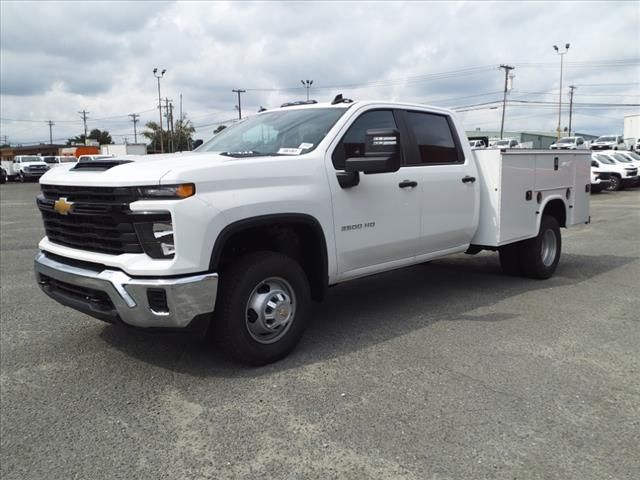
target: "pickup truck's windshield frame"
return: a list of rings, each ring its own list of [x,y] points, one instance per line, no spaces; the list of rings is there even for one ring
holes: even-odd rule
[[[251,117],[225,129],[197,149],[198,152],[219,152],[226,155],[236,157],[244,157],[282,155],[299,155],[308,153],[314,150],[348,108],[330,108],[286,109],[267,112]]]

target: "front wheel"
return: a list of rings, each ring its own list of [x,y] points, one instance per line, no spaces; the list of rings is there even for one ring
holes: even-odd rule
[[[305,329],[310,303],[310,290],[306,275],[298,263],[290,257],[276,252],[254,252],[241,257],[221,273],[221,283],[216,305],[211,333],[223,349],[239,362],[252,365],[263,365],[279,360],[291,352],[300,340]]]
[[[620,190],[622,186],[621,184],[621,180],[618,176],[614,175],[612,175],[610,179],[610,182],[606,189],[608,191],[616,191]]]
[[[555,217],[545,216],[542,219],[540,229],[537,236],[523,242],[520,247],[520,251],[523,273],[530,278],[541,279],[546,279],[551,277],[557,268],[561,253],[561,237],[559,224]]]
[[[24,175],[21,171],[18,175],[18,179],[20,183],[24,183],[26,180]]]

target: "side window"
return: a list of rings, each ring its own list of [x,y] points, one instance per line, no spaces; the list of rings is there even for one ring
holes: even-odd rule
[[[333,153],[332,158],[333,165],[336,170],[343,170],[346,158],[364,156],[365,138],[366,130],[377,128],[397,128],[392,110],[376,110],[366,112],[359,116],[349,128],[338,145]]]
[[[447,117],[443,115],[408,111],[406,114],[409,130],[413,132],[418,149],[418,160],[420,164],[462,163],[464,160],[463,154],[459,149],[455,140]]]
[[[584,144],[584,140],[581,138],[579,138],[577,143],[579,144],[577,145],[581,145]]]

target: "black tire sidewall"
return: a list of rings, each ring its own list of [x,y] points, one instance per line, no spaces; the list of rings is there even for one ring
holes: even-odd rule
[[[616,191],[620,189],[621,185],[621,181],[617,176],[613,175],[610,180],[610,184],[607,188],[608,191]]]
[[[542,279],[550,278],[556,270],[561,254],[562,246],[560,230],[559,224],[555,217],[547,216],[543,216],[541,223],[539,233],[536,237],[523,243],[522,248],[522,258],[525,274],[531,278]],[[547,230],[552,230],[556,237],[556,254],[554,260],[551,265],[547,266],[543,264],[541,253],[544,235]]]
[[[275,252],[254,252],[246,255],[235,261],[231,267],[221,274],[221,286],[216,303],[212,335],[231,356],[240,362],[251,365],[262,365],[279,360],[291,352],[299,341],[305,330],[310,307],[310,292],[307,277],[297,262],[285,255]],[[294,291],[296,302],[296,310],[293,322],[282,338],[272,344],[262,344],[253,339],[247,329],[245,319],[247,302],[251,293],[258,284],[269,277],[280,277],[286,280]]]

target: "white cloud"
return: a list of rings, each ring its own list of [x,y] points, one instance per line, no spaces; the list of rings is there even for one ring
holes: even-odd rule
[[[556,101],[559,84],[559,60],[550,46],[571,42],[565,73],[565,95],[569,84],[627,84],[607,87],[580,86],[576,91],[576,103],[639,103],[640,12],[633,2],[572,3],[513,2],[433,3],[319,3],[91,2],[1,2],[0,108],[3,119],[55,120],[54,137],[62,139],[81,133],[82,125],[77,112],[86,108],[90,113],[90,127],[133,136],[127,113],[143,112],[142,121],[157,120],[157,85],[151,71],[156,66],[169,70],[162,81],[162,95],[173,99],[177,109],[180,92],[184,98],[184,107],[196,125],[208,125],[198,131],[199,137],[210,135],[212,122],[235,117],[233,88],[245,88],[243,111],[248,113],[306,95],[299,79],[313,79],[312,97],[326,101],[341,92],[353,98],[374,98],[436,103],[452,107],[500,99],[504,74],[496,68],[454,77],[436,79],[423,76],[481,65],[513,64],[516,68],[514,99]],[[622,130],[622,116],[634,109],[613,108],[596,110],[577,105],[574,115],[574,129],[589,133],[608,133]],[[554,130],[558,112],[551,106],[513,106],[507,109],[507,129]],[[13,143],[48,139],[47,124],[2,120],[1,130]],[[467,127],[495,128],[499,123],[500,110],[483,110],[460,114]],[[636,64],[619,67],[578,66],[574,63],[623,58],[636,58]],[[353,84],[359,87],[336,89],[322,87]],[[259,91],[250,89],[289,89],[277,91]],[[522,92],[550,92],[540,96]]]

